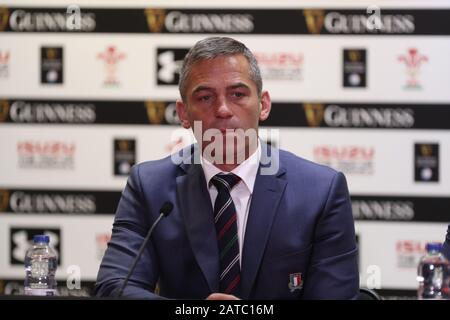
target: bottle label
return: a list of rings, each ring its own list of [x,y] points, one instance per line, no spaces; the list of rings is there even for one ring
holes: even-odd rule
[[[45,289],[29,288],[25,288],[25,295],[42,296],[56,296],[56,289]]]
[[[32,261],[31,269],[31,273],[33,277],[41,277],[47,275],[49,271],[48,265],[48,261],[42,260],[35,260],[37,261]]]

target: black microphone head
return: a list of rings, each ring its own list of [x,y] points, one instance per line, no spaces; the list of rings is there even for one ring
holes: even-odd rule
[[[164,215],[164,217],[166,217],[170,214],[173,209],[173,204],[171,202],[167,201],[161,206],[160,213]]]

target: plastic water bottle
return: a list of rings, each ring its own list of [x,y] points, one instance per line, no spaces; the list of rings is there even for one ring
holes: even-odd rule
[[[440,243],[428,243],[426,247],[427,254],[421,258],[418,268],[418,274],[417,279],[419,283],[418,294],[418,299],[433,299],[437,300],[450,298],[449,293],[449,261],[441,254],[442,244]]]
[[[27,250],[25,258],[25,269],[26,275],[24,284],[25,286],[25,294],[28,295],[49,296],[56,295],[57,291],[57,283],[55,277],[57,266],[57,256],[54,250],[49,245],[49,236],[45,235],[36,235],[33,239],[33,245]]]

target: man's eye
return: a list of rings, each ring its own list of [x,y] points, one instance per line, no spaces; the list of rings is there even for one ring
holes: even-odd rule
[[[238,98],[246,96],[245,95],[245,94],[241,92],[234,92],[231,94],[235,97],[239,97]]]
[[[211,96],[202,96],[198,98],[198,100],[203,101],[209,101],[211,98]]]

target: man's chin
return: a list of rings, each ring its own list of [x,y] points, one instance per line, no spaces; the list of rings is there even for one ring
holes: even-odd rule
[[[224,146],[222,150],[216,150],[209,155],[208,152],[204,152],[203,156],[207,159],[212,163],[217,164],[239,164],[243,162],[249,155],[248,149],[244,145],[240,148],[236,148],[235,146]]]

